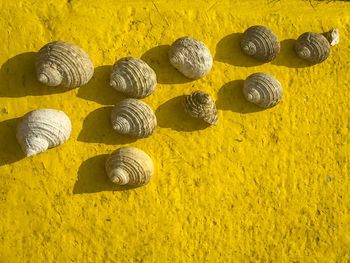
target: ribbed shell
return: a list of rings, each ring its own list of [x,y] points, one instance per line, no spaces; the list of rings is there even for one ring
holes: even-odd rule
[[[154,173],[154,166],[151,158],[143,151],[137,148],[133,147],[124,147],[115,151],[108,157],[105,165],[107,174],[112,182],[118,185],[143,185],[147,184],[150,180]]]
[[[272,61],[277,55],[280,51],[280,43],[276,35],[269,29],[263,26],[252,26],[245,31],[242,38],[241,43],[241,47],[244,53],[253,57],[260,61],[267,62]]]
[[[198,79],[208,74],[212,67],[213,61],[210,51],[203,42],[197,40],[191,37],[183,37],[176,40],[171,46],[169,52],[169,59],[171,64],[179,71],[188,78],[193,79]]]
[[[94,67],[90,58],[84,50],[77,46],[63,41],[55,41],[47,44],[40,49],[38,55],[36,62],[36,73],[39,81],[49,86],[58,86],[60,85],[71,88],[85,85],[92,78],[94,71]]]
[[[279,81],[272,76],[268,74],[264,73],[256,73],[251,75],[244,81],[244,85],[243,92],[246,99],[251,102],[263,108],[267,108],[275,106],[282,99],[283,93],[282,87]]]
[[[17,139],[23,151],[28,157],[45,151],[50,148],[63,144],[70,136],[72,128],[71,122],[68,116],[64,112],[53,109],[37,109],[26,114],[22,119],[17,127]]]
[[[122,134],[127,134],[133,137],[141,138],[150,136],[156,128],[157,123],[155,114],[153,110],[145,103],[139,100],[135,99],[124,99],[118,104],[113,108],[111,115],[111,121],[113,129]]]
[[[308,61],[314,64],[320,63],[329,58],[331,45],[325,36],[321,34],[309,32],[306,32],[299,36],[296,43],[295,48],[296,53],[299,57]]]
[[[140,59],[128,57],[127,58],[123,58],[116,62],[113,67],[113,71],[110,78],[110,85],[116,90],[125,94],[130,97],[137,98],[143,98],[150,95],[154,90],[156,86],[157,82],[156,75],[153,69],[146,63]]]
[[[186,112],[190,114],[193,117],[201,119],[208,123],[212,125],[216,125],[218,121],[218,118],[216,106],[209,94],[206,93],[201,91],[195,91],[191,93],[191,94],[184,97],[184,105]]]

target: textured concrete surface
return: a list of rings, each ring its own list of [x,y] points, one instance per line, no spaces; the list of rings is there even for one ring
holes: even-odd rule
[[[0,147],[0,262],[267,262],[350,262],[349,175],[349,120],[350,4],[342,1],[333,2],[297,1],[224,1],[179,0],[174,2],[137,0],[127,1],[78,0],[18,1],[0,0]],[[125,56],[141,57],[157,71],[159,83],[154,94],[144,100],[155,109],[159,125],[152,137],[135,141],[115,134],[109,124],[110,107],[124,97],[108,87],[108,78],[113,61]],[[88,85],[71,90],[45,87],[35,79],[33,62],[40,47],[52,40],[66,40],[81,46],[89,53],[96,67],[95,75]],[[15,137],[15,128],[19,118],[29,111],[40,107],[56,108],[65,111],[73,121],[73,134],[66,144],[31,158],[24,158]],[[122,145],[136,146],[146,151],[154,159],[156,174],[148,186],[134,189],[115,188],[109,183],[104,172],[104,162],[107,155]],[[190,82],[170,66],[166,56],[169,45],[177,38],[188,34],[205,42],[215,58],[212,73],[200,80]],[[260,64],[242,54],[238,48],[242,31],[253,24],[263,24],[275,31],[281,41],[282,49],[276,60],[267,64]],[[305,31],[319,32],[338,26],[341,34],[341,43],[332,49],[330,59],[319,65],[311,66],[298,59],[293,52],[294,40]],[[261,110],[245,101],[241,92],[242,82],[250,73],[268,71],[280,80],[284,88],[284,98],[280,104],[270,110]],[[219,125],[209,128],[185,116],[179,107],[181,96],[198,89],[208,92],[215,98],[219,112]]]

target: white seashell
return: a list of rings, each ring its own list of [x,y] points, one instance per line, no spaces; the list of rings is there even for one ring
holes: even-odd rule
[[[135,58],[127,57],[119,60],[114,64],[112,73],[110,79],[110,85],[116,90],[125,94],[130,97],[137,98],[143,98],[149,96],[155,89],[157,82],[156,75],[153,69],[146,63],[143,60]]]
[[[64,112],[53,109],[37,109],[26,114],[20,122],[17,128],[17,132],[16,137],[23,151],[28,157],[46,151],[47,149],[55,147],[64,143],[70,136],[72,128],[71,122],[68,116]]]
[[[118,185],[142,185],[147,184],[150,180],[154,173],[154,167],[152,159],[143,151],[137,148],[133,147],[124,147],[115,151],[107,158],[106,165],[106,171],[108,176],[112,182]]]
[[[212,67],[213,61],[210,51],[203,42],[197,40],[191,37],[183,37],[176,40],[171,46],[169,51],[169,55],[170,63],[179,71],[184,75],[191,79],[198,79],[208,74]]]
[[[155,114],[153,110],[145,103],[139,100],[130,98],[123,100],[114,107],[111,114],[111,121],[113,129],[120,133],[129,135],[133,137],[142,138],[150,136],[156,128],[157,122]]]
[[[36,72],[38,80],[44,84],[50,86],[57,86],[61,85],[65,87],[76,87],[84,85],[92,78],[94,71],[94,67],[90,58],[84,50],[77,46],[63,41],[55,41],[47,44],[40,49],[38,55],[36,62]]]

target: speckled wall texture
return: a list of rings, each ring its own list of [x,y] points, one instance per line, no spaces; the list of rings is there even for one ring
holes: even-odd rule
[[[0,262],[268,262],[350,262],[349,131],[350,2],[340,1],[263,1],[141,0],[77,0],[19,1],[0,0],[0,212]],[[115,60],[126,56],[140,57],[149,63],[157,73],[159,83],[154,94],[144,99],[155,111],[158,119],[158,129],[147,139],[133,140],[114,133],[109,122],[110,108],[124,97],[107,85],[111,67]],[[54,40],[65,40],[81,46],[91,57],[95,66],[95,75],[87,85],[76,89],[52,88],[41,85],[35,78],[34,63],[36,53],[44,44]],[[36,108],[54,108],[64,110],[72,120],[74,132],[66,144],[33,157],[25,158],[14,136],[19,117]],[[104,172],[105,157],[114,150],[125,145],[137,146],[147,152],[155,162],[155,176],[147,186],[128,190],[117,188],[110,184]],[[171,67],[167,59],[168,46],[177,38],[190,35],[205,42],[213,54],[214,64],[211,73],[198,81],[188,80]],[[242,31],[255,23],[270,27],[281,39],[281,53],[272,63],[261,64],[242,54],[238,45]],[[341,43],[332,49],[330,58],[320,65],[309,66],[296,57],[293,50],[295,39],[305,31],[321,32],[338,26],[341,36]],[[284,88],[284,100],[274,108],[262,110],[245,101],[241,92],[243,80],[250,74],[261,71],[270,73],[280,80]],[[180,108],[181,96],[198,89],[212,94],[219,111],[219,125],[207,128],[186,116]]]

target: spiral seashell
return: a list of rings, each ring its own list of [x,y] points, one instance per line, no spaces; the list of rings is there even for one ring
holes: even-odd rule
[[[251,75],[244,81],[244,85],[243,92],[246,99],[251,102],[263,108],[267,108],[275,106],[281,100],[283,93],[282,87],[280,82],[272,76],[268,74],[264,73],[256,73]]]
[[[212,67],[213,61],[210,51],[203,42],[197,40],[191,37],[183,37],[176,40],[171,46],[169,51],[169,55],[170,63],[179,71],[188,78],[193,79],[198,79],[208,74]]]
[[[310,32],[303,33],[297,40],[295,47],[295,51],[299,57],[308,61],[314,64],[321,63],[329,57],[330,53],[331,46],[333,46],[339,43],[339,33],[338,29],[333,29],[329,31],[322,34]]]
[[[155,114],[153,110],[145,103],[139,100],[135,99],[124,99],[118,104],[113,108],[111,115],[111,121],[113,129],[122,134],[127,134],[133,137],[141,138],[150,136],[156,128],[157,122]]]
[[[156,74],[152,68],[146,63],[140,59],[128,57],[121,59],[114,64],[112,73],[110,79],[110,85],[115,89],[125,94],[130,97],[137,98],[143,98],[149,96],[153,92],[155,88],[157,83]]]
[[[280,44],[276,35],[269,29],[263,26],[252,26],[245,31],[243,35],[241,42],[241,47],[244,53],[253,57],[260,61],[267,62],[272,61],[277,55],[280,51]]]
[[[17,127],[17,132],[16,137],[23,151],[28,157],[46,151],[47,149],[55,147],[64,143],[70,136],[72,128],[71,122],[68,116],[64,112],[53,109],[37,109],[26,114]]]
[[[147,184],[150,180],[154,173],[154,167],[152,159],[143,151],[137,148],[133,147],[122,147],[115,151],[108,157],[105,165],[107,174],[112,182],[118,185],[143,185]]]
[[[210,95],[204,92],[200,91],[195,91],[191,93],[191,94],[184,97],[184,105],[186,112],[190,114],[193,117],[201,119],[208,123],[212,125],[216,125],[218,121],[218,118],[216,106],[212,99]]]
[[[36,62],[36,74],[39,81],[48,86],[58,86],[60,85],[71,88],[84,85],[92,78],[94,71],[94,67],[90,58],[84,50],[77,46],[63,41],[55,41],[47,44],[40,49],[38,55]]]

